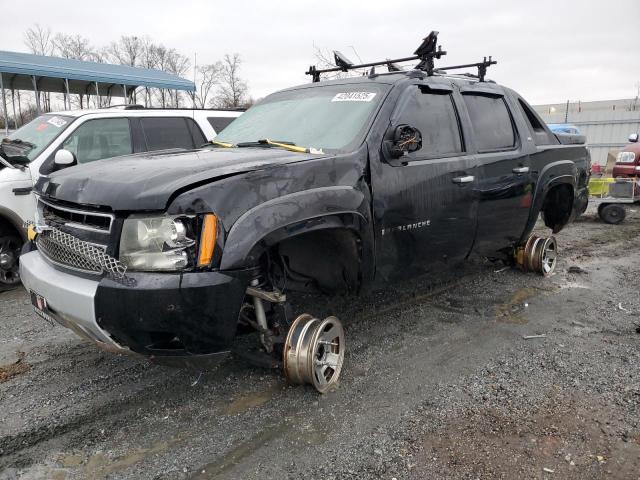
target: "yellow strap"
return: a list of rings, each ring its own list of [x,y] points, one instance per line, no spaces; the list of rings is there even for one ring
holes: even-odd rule
[[[308,149],[304,147],[295,146],[287,144],[276,142],[274,142],[268,139],[265,139],[267,144],[284,148],[290,151],[300,153],[309,153],[309,149]]]
[[[235,146],[231,143],[223,142],[219,141],[211,140],[211,143],[225,148],[231,148]]]
[[[37,233],[33,224],[29,224],[27,231],[27,236],[29,241],[34,241],[37,236]]]

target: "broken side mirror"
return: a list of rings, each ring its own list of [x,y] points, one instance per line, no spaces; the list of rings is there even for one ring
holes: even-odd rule
[[[56,152],[54,158],[54,162],[56,169],[60,169],[68,167],[76,164],[76,158],[74,154],[70,151],[65,149],[61,149]]]
[[[629,142],[633,143],[637,143],[639,139],[639,137],[638,133],[631,133],[628,138]]]
[[[408,154],[416,151],[420,149],[422,145],[422,136],[420,131],[416,128],[405,124],[401,124],[394,128],[390,139],[385,141],[385,152],[387,157],[392,160],[398,159]]]

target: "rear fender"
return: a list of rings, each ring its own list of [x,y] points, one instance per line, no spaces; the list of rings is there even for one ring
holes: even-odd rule
[[[293,193],[267,201],[245,212],[232,226],[226,240],[220,266],[220,270],[239,269],[256,265],[264,251],[282,240],[316,230],[334,228],[348,228],[357,233],[362,243],[362,255],[364,259],[373,259],[373,244],[371,224],[369,194],[347,186],[332,186]],[[371,261],[365,261],[363,267],[371,268]]]
[[[556,186],[565,184],[570,185],[575,196],[575,186],[577,175],[577,168],[574,162],[569,160],[561,160],[563,161],[552,162],[544,167],[538,176],[536,188],[525,231],[519,242],[523,243],[529,236],[534,227],[542,209],[546,197],[549,191]]]

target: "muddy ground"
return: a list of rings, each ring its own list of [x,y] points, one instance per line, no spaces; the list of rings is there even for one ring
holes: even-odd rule
[[[633,212],[623,225],[609,227],[589,214],[558,235],[561,258],[556,274],[547,279],[478,260],[436,282],[425,278],[356,300],[343,299],[313,308],[337,313],[345,322],[349,350],[339,390],[321,397],[309,388],[286,386],[279,374],[230,362],[210,373],[175,370],[101,352],[60,326],[51,326],[34,315],[23,290],[0,293],[0,479],[152,478],[157,479],[301,479],[423,479],[430,478],[640,479],[640,335],[635,331],[640,320],[640,213]],[[545,338],[527,339],[522,336],[546,334]]]

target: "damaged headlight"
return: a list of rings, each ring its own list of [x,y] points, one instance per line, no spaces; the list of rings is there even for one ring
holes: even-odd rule
[[[154,271],[176,271],[194,265],[196,254],[196,217],[192,216],[140,215],[133,215],[124,220],[120,244],[120,261],[131,270]]]

